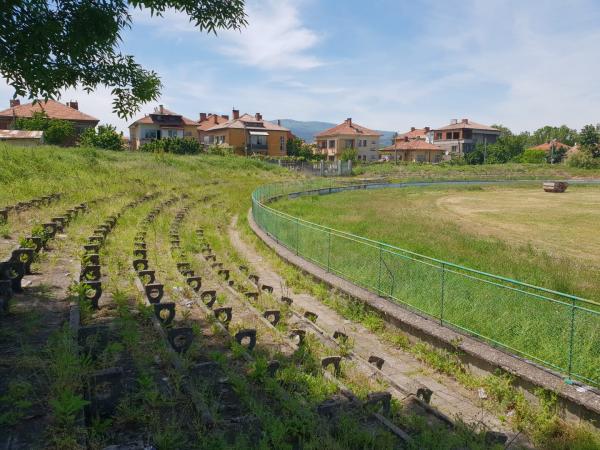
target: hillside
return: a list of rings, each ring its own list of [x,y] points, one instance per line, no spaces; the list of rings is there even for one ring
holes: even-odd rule
[[[315,121],[301,121],[290,119],[280,119],[281,125],[289,129],[297,136],[307,142],[310,143],[314,141],[314,136],[318,133],[334,126],[337,124],[327,122]],[[380,142],[381,146],[385,146],[390,145],[394,132],[395,131],[386,131],[378,130],[382,135]],[[272,121],[277,123],[277,120]]]

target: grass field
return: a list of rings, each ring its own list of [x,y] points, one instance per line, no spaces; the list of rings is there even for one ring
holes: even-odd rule
[[[600,262],[596,250],[600,241],[593,231],[599,219],[600,186],[572,186],[566,194],[557,195],[541,193],[539,185],[505,186],[442,186],[347,192],[324,196],[312,196],[280,201],[274,204],[277,209],[296,217],[460,265],[598,301],[600,289]],[[271,227],[293,249],[298,241],[301,254],[363,285],[434,316],[564,370],[572,363],[573,371],[595,384],[600,383],[600,329],[595,307],[577,309],[574,319],[573,360],[569,362],[571,319],[570,302],[556,296],[562,303],[541,301],[535,296],[492,284],[490,279],[477,277],[460,270],[442,270],[438,264],[381,250],[372,244],[334,234],[329,241],[327,233],[305,226],[295,229],[293,222],[280,220]]]

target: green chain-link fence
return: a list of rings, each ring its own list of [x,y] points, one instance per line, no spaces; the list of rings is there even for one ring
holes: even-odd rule
[[[322,195],[352,189],[365,189],[368,185],[333,185],[326,179],[264,186],[253,192],[253,216],[256,223],[279,242],[300,256],[356,284],[439,320],[441,324],[454,327],[565,374],[568,380],[577,379],[600,387],[600,304],[574,296],[546,289],[428,257],[383,243],[309,222],[273,209],[269,203],[280,198],[294,198],[301,195]]]

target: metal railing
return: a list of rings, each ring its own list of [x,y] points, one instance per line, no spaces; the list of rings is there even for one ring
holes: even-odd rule
[[[433,258],[387,244],[310,222],[274,209],[268,204],[279,199],[290,199],[305,195],[324,195],[348,190],[371,189],[371,185],[334,185],[328,180],[319,179],[302,182],[263,186],[252,193],[252,208],[253,218],[260,228],[298,255],[358,285],[437,320],[443,325],[455,328],[545,366],[566,376],[566,381],[578,380],[600,387],[600,304],[589,300]]]

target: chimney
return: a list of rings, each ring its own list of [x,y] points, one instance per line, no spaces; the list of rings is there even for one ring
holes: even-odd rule
[[[213,117],[213,120],[215,124],[218,124],[218,115],[215,114],[211,117]]]
[[[262,115],[260,113],[256,113],[255,115],[255,119],[258,121],[262,121]]]
[[[232,115],[234,120],[239,119],[240,116],[239,111],[240,110],[234,109],[232,111]]]
[[[408,136],[404,136],[404,141],[406,142],[410,141],[409,140]]]
[[[69,101],[66,105],[73,109],[78,110],[78,102],[76,101]]]
[[[429,126],[425,126],[427,127],[424,127],[425,132],[428,133],[430,131],[430,127]]]
[[[458,120],[456,119],[452,119],[451,122],[452,126],[453,125],[457,124]]]
[[[159,114],[164,114],[164,107],[161,103],[161,105],[159,105]]]
[[[280,126],[281,126],[281,121],[279,118],[277,121],[277,125]]]
[[[15,107],[20,105],[20,100],[18,99],[10,99],[10,101],[9,103],[11,108]]]
[[[411,127],[411,133],[413,130],[414,132],[416,128],[415,127]]]
[[[200,120],[198,121],[202,122],[207,120],[207,113],[200,113],[199,118],[200,116]]]
[[[468,124],[468,122],[469,124],[468,119],[464,118],[460,121],[464,124]]]
[[[229,120],[229,115],[221,115],[222,118],[226,120]]]
[[[351,126],[352,126],[352,118],[347,118],[346,121],[347,124]]]

